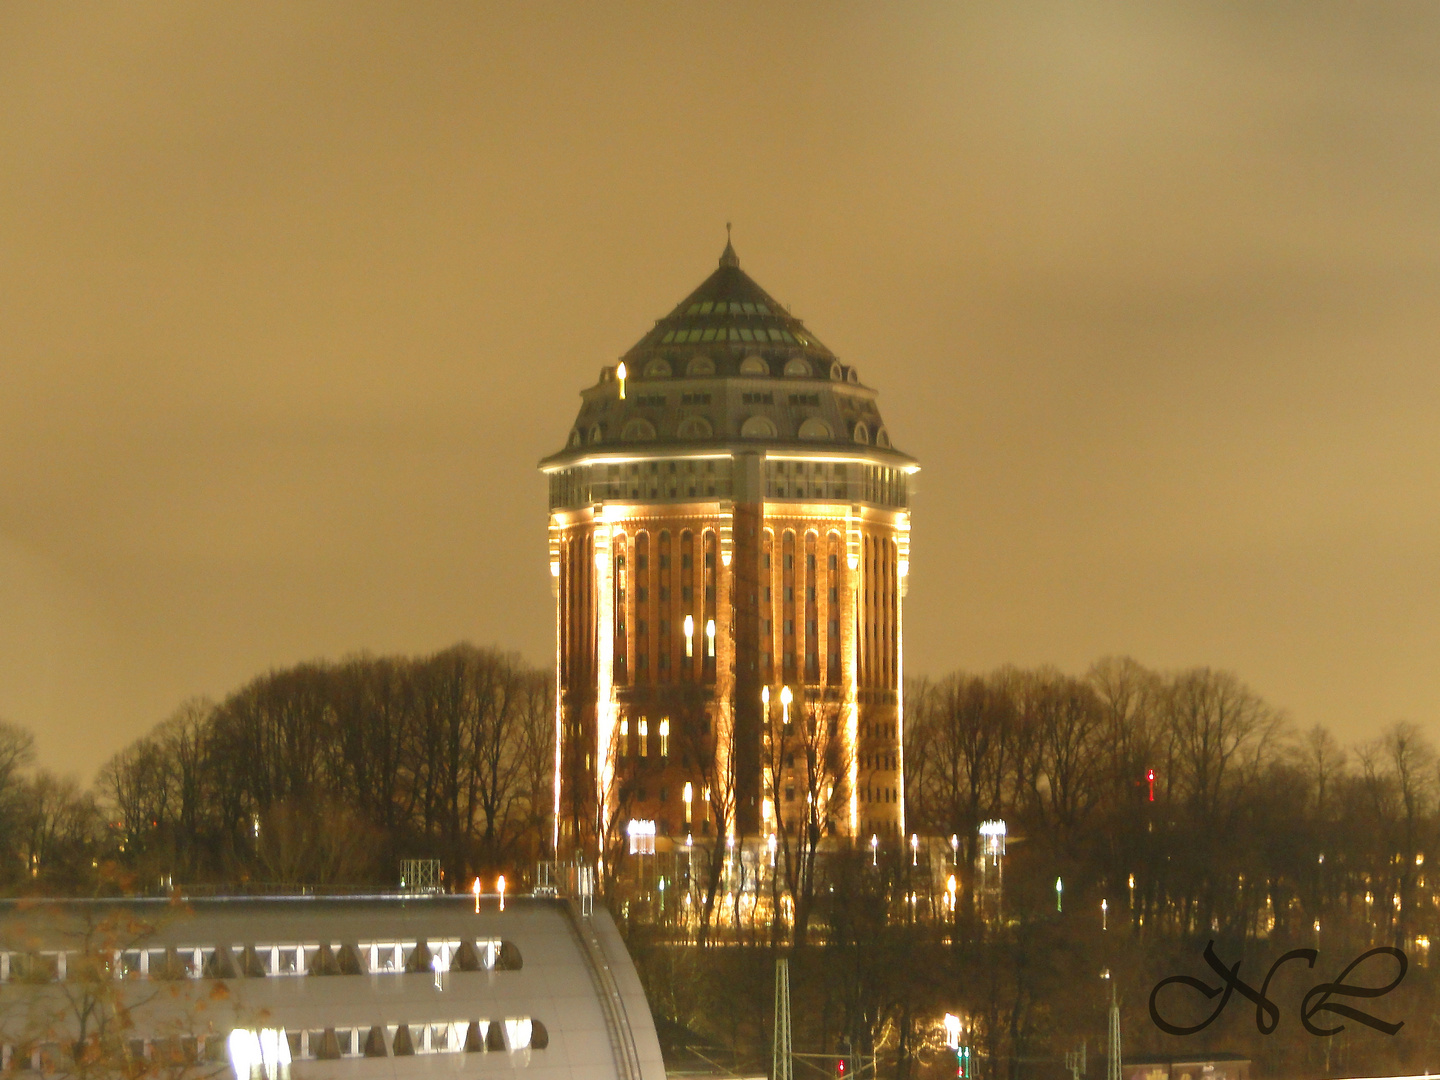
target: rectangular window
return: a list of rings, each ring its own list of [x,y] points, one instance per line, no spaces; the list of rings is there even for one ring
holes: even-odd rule
[[[770,635],[772,631],[772,623],[770,619],[762,620],[762,633],[766,635]]]
[[[708,569],[714,568],[715,560],[714,551],[710,552],[706,552],[704,558],[704,566]]]
[[[643,604],[648,602],[648,589],[642,586],[637,589],[637,602]]]
[[[793,570],[793,554],[784,554],[784,568],[787,572]]]
[[[636,628],[637,636],[645,636],[648,632],[648,625],[647,620],[642,619],[637,621]]]
[[[813,586],[807,587],[807,596],[808,602],[814,604],[817,600],[817,589]]]
[[[663,602],[668,601],[670,597],[670,594],[668,586],[661,585],[659,589],[659,600]]]
[[[692,601],[693,590],[691,586],[682,586],[682,601],[688,604]]]
[[[806,555],[806,562],[807,570],[812,574],[816,569],[816,556],[812,553]]]
[[[828,570],[833,573],[837,570],[838,562],[837,556],[831,553],[828,557]]]
[[[659,634],[662,639],[668,635],[669,631],[669,622],[663,619],[659,621]]]
[[[763,557],[763,564],[765,569],[771,569],[771,554],[767,552]]]
[[[659,557],[659,568],[663,570],[669,568],[670,564],[670,556],[667,554],[661,554]]]
[[[784,632],[785,636],[794,636],[794,621],[788,619],[784,621]]]
[[[839,633],[839,620],[830,620],[828,626],[828,632],[831,637],[838,637]]]
[[[793,604],[794,600],[794,590],[793,586],[785,586],[784,591],[784,598],[786,603]]]
[[[818,622],[815,620],[811,620],[807,622],[807,634],[813,637],[818,636]]]
[[[766,603],[770,603],[772,599],[772,591],[770,586],[764,586],[764,599]]]
[[[716,595],[714,586],[706,586],[705,591],[705,598],[707,603],[714,603]]]
[[[640,653],[637,657],[637,672],[648,672],[648,654],[644,653]]]
[[[687,553],[683,553],[681,557],[681,569],[690,569],[692,566],[692,556]]]
[[[670,657],[668,651],[662,651],[659,655],[658,664],[658,668],[664,670],[668,670],[670,666]]]
[[[838,588],[833,586],[829,588],[829,600],[831,604],[838,603]]]

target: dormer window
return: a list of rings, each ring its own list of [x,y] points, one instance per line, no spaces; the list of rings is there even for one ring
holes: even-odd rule
[[[703,439],[710,438],[713,434],[713,427],[706,418],[698,416],[691,416],[681,421],[676,436],[681,439]]]
[[[622,441],[630,442],[639,441],[653,441],[657,435],[654,425],[648,420],[637,417],[632,419],[625,424],[621,434]]]
[[[669,378],[673,372],[670,363],[663,358],[658,357],[649,361],[644,370],[645,378]]]
[[[810,365],[804,358],[794,357],[787,361],[784,368],[785,377],[793,377],[808,378],[813,374]]]

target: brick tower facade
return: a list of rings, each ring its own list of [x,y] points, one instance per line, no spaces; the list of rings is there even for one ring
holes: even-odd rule
[[[742,270],[729,243],[716,271],[588,388],[564,449],[540,463],[549,480],[550,564],[556,600],[557,742],[554,839],[558,855],[602,856],[627,842],[633,850],[727,836],[746,841],[803,828],[842,841],[893,843],[903,835],[903,602],[907,581],[914,460],[893,447],[871,389]]]

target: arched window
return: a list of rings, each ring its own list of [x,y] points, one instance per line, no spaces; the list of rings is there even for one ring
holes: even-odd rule
[[[677,438],[689,440],[707,439],[713,435],[713,428],[709,420],[700,416],[685,417],[680,423],[677,432]]]
[[[794,357],[787,361],[784,368],[785,377],[797,377],[808,378],[813,374],[809,362],[800,357]]]
[[[833,438],[833,434],[829,425],[823,420],[817,417],[810,417],[803,421],[799,428],[798,434],[801,439],[821,441],[827,441]]]
[[[663,358],[655,358],[648,363],[644,370],[645,378],[663,378],[672,376],[672,368],[669,362]]]
[[[637,417],[628,421],[622,430],[621,440],[626,442],[655,440],[656,432],[653,424],[646,419]]]
[[[890,438],[885,427],[878,428],[875,437],[875,444],[880,447],[889,448],[891,445]]]
[[[747,438],[774,438],[778,435],[775,425],[767,416],[751,416],[744,421],[741,430],[741,436]]]
[[[692,377],[714,375],[716,370],[714,362],[710,357],[703,355],[697,355],[688,362],[686,369],[686,375]]]
[[[829,372],[831,380],[838,381],[843,381],[844,375],[842,365],[837,361],[831,363]]]
[[[569,442],[570,447],[579,447],[582,443],[582,436],[579,428],[572,430]]]
[[[847,370],[847,382],[854,384],[858,384],[859,382],[858,374],[855,368],[852,367]]]
[[[600,424],[591,425],[588,435],[588,439],[589,443],[594,444],[601,442],[603,437],[603,432]]]
[[[867,425],[862,421],[858,421],[855,425],[853,433],[853,438],[856,443],[869,445],[870,440],[870,435]]]
[[[761,356],[749,355],[742,360],[740,366],[740,376],[766,376],[770,374],[770,370],[766,361]]]

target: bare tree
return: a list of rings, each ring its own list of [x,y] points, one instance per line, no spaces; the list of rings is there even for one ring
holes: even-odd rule
[[[769,789],[780,865],[771,901],[778,899],[778,881],[783,880],[785,892],[793,906],[792,945],[798,949],[805,944],[815,907],[818,882],[818,856],[823,839],[836,835],[838,824],[846,813],[850,759],[841,724],[841,704],[818,697],[799,701],[785,722],[768,725],[765,744]],[[776,911],[772,934],[779,933],[779,919]]]

